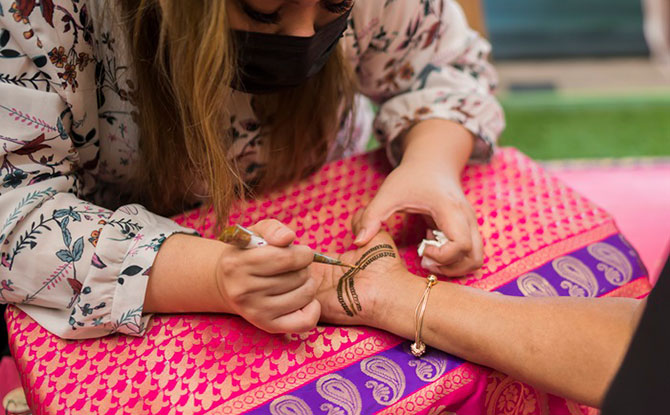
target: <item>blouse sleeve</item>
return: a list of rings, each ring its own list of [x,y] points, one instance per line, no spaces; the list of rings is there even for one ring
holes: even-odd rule
[[[353,52],[357,60],[356,71],[362,92],[381,105],[375,123],[375,132],[379,140],[386,145],[391,162],[397,163],[400,155],[393,150],[392,142],[414,124],[422,120],[438,118],[457,122],[473,133],[478,139],[471,159],[485,162],[491,155],[496,141],[505,126],[503,111],[493,94],[497,83],[497,75],[487,59],[490,52],[490,44],[468,27],[465,17],[459,5],[453,0],[379,1],[356,2],[353,18]]]
[[[133,335],[143,335],[149,317],[142,312],[149,272],[161,244],[174,232],[195,233],[167,219],[154,215],[138,205],[127,205],[113,211],[95,205],[79,198],[84,160],[96,160],[97,142],[95,127],[97,116],[93,54],[85,7],[77,9],[77,2],[42,1],[42,7],[31,7],[32,1],[17,2],[0,0],[0,153],[0,301],[18,306],[49,331],[65,338],[91,338],[117,332]],[[81,106],[87,102],[93,106]]]

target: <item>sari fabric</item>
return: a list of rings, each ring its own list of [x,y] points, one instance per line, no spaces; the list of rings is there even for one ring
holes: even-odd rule
[[[314,415],[397,414],[495,414],[592,414],[595,410],[543,392],[496,371],[463,361],[434,349],[418,360],[408,352],[409,342],[372,328],[322,326],[304,335],[269,335],[257,329],[238,317],[223,315],[158,316],[153,319],[144,337],[116,336],[78,341],[64,340],[50,334],[17,308],[10,307],[7,314],[12,350],[16,358],[31,407],[36,415],[68,413],[188,414],[217,415],[238,413]],[[480,272],[447,281],[516,296],[641,297],[650,291],[646,270],[609,215],[546,173],[541,167],[514,149],[501,149],[487,166],[469,166],[462,176],[466,194],[476,211],[484,242],[485,262]],[[265,218],[277,218],[296,230],[300,242],[323,252],[340,252],[353,248],[349,223],[355,210],[369,202],[390,168],[382,153],[377,152],[328,164],[307,180],[236,208],[229,221],[247,226]],[[425,276],[415,249],[425,233],[426,226],[419,217],[397,214],[385,224],[398,245],[399,252],[411,272]],[[192,211],[175,219],[181,225],[197,229],[205,236],[214,237],[211,211]]]

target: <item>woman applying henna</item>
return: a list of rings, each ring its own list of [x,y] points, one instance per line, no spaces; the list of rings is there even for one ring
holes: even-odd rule
[[[313,296],[317,286],[306,270],[313,256],[306,247],[291,245],[295,235],[277,222],[264,222],[251,227],[273,246],[246,252],[195,236],[164,217],[199,203],[211,203],[223,225],[231,203],[245,193],[259,194],[305,176],[326,162],[362,151],[372,126],[396,166],[362,217],[357,244],[365,245],[387,217],[398,209],[425,214],[448,236],[450,244],[426,250],[436,269],[450,276],[476,269],[482,262],[481,241],[474,216],[461,190],[459,174],[468,160],[486,161],[504,124],[501,109],[492,94],[496,78],[486,59],[490,45],[468,28],[461,10],[453,0],[388,1],[376,0],[211,0],[192,2],[169,0],[44,0],[0,1],[0,150],[3,162],[0,166],[1,255],[2,302],[15,303],[52,332],[67,338],[97,337],[113,333],[143,335],[150,312],[212,311],[238,314],[262,329],[273,332],[305,331],[317,323],[320,305]],[[362,95],[381,105],[373,122]]]

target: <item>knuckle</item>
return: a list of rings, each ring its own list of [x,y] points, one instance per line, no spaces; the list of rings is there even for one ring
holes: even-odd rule
[[[290,283],[287,283],[288,286],[289,284],[297,289],[299,289],[308,283],[309,277],[309,273],[305,270],[299,270],[301,271],[297,271],[290,273],[292,274],[292,278]]]
[[[235,287],[231,287],[228,292],[228,296],[231,302],[233,302],[236,306],[245,308],[249,308],[253,302],[253,297],[246,289],[242,288]],[[255,310],[250,308],[249,312],[255,315],[259,313]]]
[[[240,267],[240,263],[239,259],[234,256],[229,256],[222,259],[219,263],[219,268],[221,272],[226,279],[232,278],[236,274]]]
[[[468,253],[472,251],[473,250],[473,246],[472,241],[468,240],[469,241],[464,241],[461,248],[461,252],[464,253]]]
[[[305,302],[304,306],[305,305],[309,304],[314,297],[318,288],[318,285],[317,285],[315,280],[311,278],[307,278],[303,285],[302,284],[302,289],[305,296],[304,302]]]
[[[243,317],[250,322],[264,329],[268,325],[263,317],[262,313],[258,310],[254,308],[249,308],[245,310],[244,309],[244,313]]]
[[[483,265],[483,259],[479,258],[481,259],[475,259],[473,263],[471,271],[475,271],[480,269]]]
[[[442,263],[447,264],[452,263],[456,261],[460,258],[461,254],[459,250],[454,247],[450,249],[438,251],[438,254],[434,257],[442,262]]]
[[[455,252],[458,254],[465,254],[469,253],[472,249],[472,242],[468,240],[463,240],[455,242]]]
[[[310,316],[311,317],[302,319],[294,324],[290,328],[290,333],[304,333],[309,331],[313,329],[316,325],[314,318]]]
[[[484,259],[482,254],[480,253],[478,253],[474,256],[473,261],[473,265],[478,269],[482,267],[484,263]]]
[[[284,332],[278,324],[273,323],[269,323],[265,325],[262,329],[268,333],[273,334],[283,334]]]

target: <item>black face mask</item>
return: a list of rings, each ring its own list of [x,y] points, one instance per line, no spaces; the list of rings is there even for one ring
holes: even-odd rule
[[[351,9],[344,14],[320,29],[312,37],[301,37],[240,31],[233,31],[237,53],[239,72],[238,78],[233,82],[233,89],[254,94],[270,93],[289,88],[297,87],[319,72],[324,67],[346,29]]]

